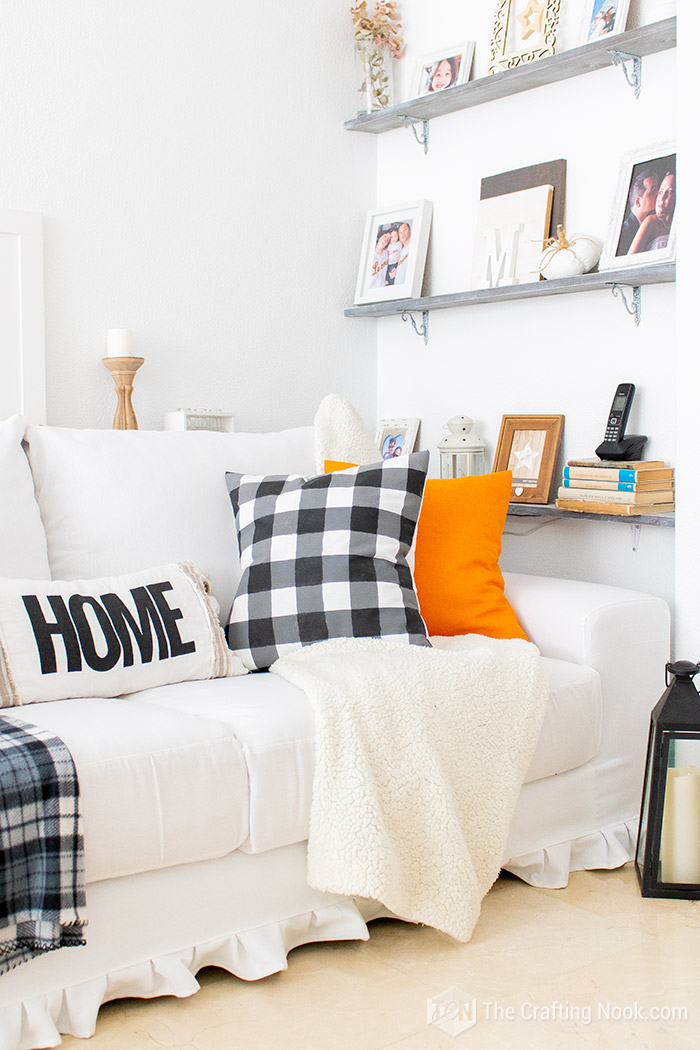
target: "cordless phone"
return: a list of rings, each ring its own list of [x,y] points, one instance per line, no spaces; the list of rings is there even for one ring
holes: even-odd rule
[[[608,417],[603,441],[595,451],[599,459],[615,461],[626,460],[636,460],[641,458],[642,449],[647,440],[647,435],[625,435],[626,428],[635,391],[635,385],[631,383],[620,383],[616,389]]]
[[[635,385],[631,383],[620,383],[616,390],[609,414],[605,432],[604,441],[619,442],[625,435],[626,426],[635,392]]]

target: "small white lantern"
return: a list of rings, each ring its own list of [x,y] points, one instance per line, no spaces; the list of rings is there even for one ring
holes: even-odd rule
[[[440,478],[456,478],[485,473],[485,444],[477,435],[471,433],[474,420],[464,415],[458,415],[451,418],[445,426],[450,433],[438,443],[440,458]]]

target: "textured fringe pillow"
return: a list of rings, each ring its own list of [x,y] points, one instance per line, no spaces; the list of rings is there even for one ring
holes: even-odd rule
[[[232,607],[227,630],[228,643],[249,669],[267,669],[278,657],[301,646],[331,638],[386,637],[412,644],[429,645],[406,556],[414,538],[429,459],[429,452],[420,452],[398,460],[377,463],[336,474],[324,474],[307,480],[297,476],[257,476],[227,473],[226,477],[235,517],[243,575]]]
[[[218,605],[208,592],[208,585],[192,563],[174,563],[127,575],[93,580],[60,581],[0,580],[0,707],[43,701],[95,696],[108,697],[181,681],[245,674],[243,665],[228,648],[218,617]]]

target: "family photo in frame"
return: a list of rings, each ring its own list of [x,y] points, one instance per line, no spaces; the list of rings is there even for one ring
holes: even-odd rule
[[[355,300],[358,304],[405,298],[420,297],[427,251],[432,207],[431,201],[422,200],[393,208],[373,211],[367,216]]]
[[[417,417],[409,417],[405,418],[385,418],[380,420],[376,440],[382,459],[387,460],[410,454],[415,449],[420,421]]]

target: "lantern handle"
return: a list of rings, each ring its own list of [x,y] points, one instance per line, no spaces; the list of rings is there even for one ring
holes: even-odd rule
[[[674,677],[685,679],[692,679],[700,670],[700,663],[694,665],[691,661],[680,660],[673,662],[668,662],[665,667],[667,688],[669,684],[669,674]]]

